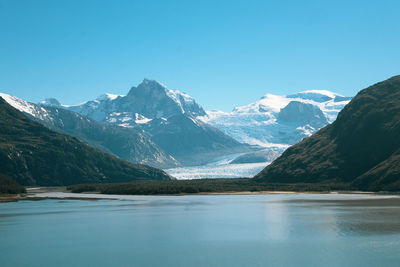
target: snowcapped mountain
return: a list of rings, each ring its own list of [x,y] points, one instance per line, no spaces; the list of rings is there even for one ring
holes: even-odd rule
[[[251,104],[235,108],[232,112],[212,111],[205,111],[192,97],[176,90],[171,90],[157,81],[145,79],[142,83],[133,88],[125,95],[103,94],[94,100],[73,106],[66,106],[54,99],[47,99],[36,105],[8,95],[0,94],[7,102],[39,122],[54,130],[71,135],[98,149],[111,153],[132,162],[142,163],[162,168],[173,168],[180,165],[185,167],[169,169],[170,174],[181,178],[196,177],[241,177],[254,175],[277,157],[289,146],[299,142],[302,138],[307,137],[334,120],[339,112],[352,99],[329,91],[309,90],[286,96],[266,94],[259,100]],[[221,162],[217,159],[228,157],[229,161]],[[195,172],[200,169],[204,171],[203,176]],[[264,148],[261,152],[260,147]],[[218,171],[214,172],[215,167]]]
[[[12,106],[22,112],[29,117],[55,131],[75,137],[91,146],[112,154],[128,161],[135,163],[145,164],[160,168],[180,166],[180,164],[171,156],[164,151],[143,134],[135,130],[106,124],[102,124],[89,118],[68,110],[56,107],[61,107],[58,101],[50,100],[40,102],[48,106],[39,106],[10,95],[0,93],[1,97]]]
[[[351,99],[351,97],[346,97],[329,91],[319,90],[309,90],[290,95],[283,96],[268,94],[264,95],[261,99],[248,105],[235,108],[232,112],[212,111],[207,111],[207,115],[197,118],[216,127],[239,141],[253,145],[258,145],[270,149],[283,150],[288,147],[311,135],[319,129],[335,120],[338,113]]]
[[[158,118],[168,119],[170,117],[183,114],[188,117],[193,117],[202,116],[206,114],[200,105],[198,105],[194,99],[188,95],[176,90],[172,90],[160,83],[154,80],[144,79],[143,82],[136,87],[132,87],[127,95],[121,95],[105,94],[92,101],[90,101],[74,106],[67,107],[68,109],[102,122],[107,122],[125,127],[134,127],[138,124],[147,123],[153,119]]]
[[[26,114],[36,118],[43,121],[51,121],[52,119],[45,108],[31,103],[8,94],[0,93],[0,97],[1,97],[9,104],[18,110]]]
[[[62,107],[91,118],[99,122],[135,129],[143,133],[165,151],[184,165],[198,165],[206,163],[216,157],[228,154],[250,151],[250,146],[241,143],[212,126],[196,118],[206,116],[206,112],[192,97],[179,91],[168,89],[165,85],[153,80],[145,79],[136,87],[132,87],[127,95],[119,95],[105,94],[95,100],[90,101],[74,106],[64,106]]]
[[[56,107],[60,107],[61,105],[61,104],[57,99],[53,98],[48,98],[44,100],[39,103],[39,105],[48,106]]]
[[[173,179],[163,171],[147,166],[129,163],[109,154],[104,153],[85,144],[70,136],[55,132],[38,123],[33,121],[27,116],[7,103],[4,99],[0,96],[0,173],[23,185],[30,186],[55,186],[88,183],[130,182],[136,180],[169,180]],[[20,100],[16,105],[21,106]]]

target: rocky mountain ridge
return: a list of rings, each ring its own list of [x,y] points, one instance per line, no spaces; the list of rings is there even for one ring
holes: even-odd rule
[[[168,154],[142,133],[134,129],[112,125],[100,123],[92,119],[74,112],[61,108],[57,101],[52,100],[50,105],[43,106],[39,106],[10,95],[0,93],[0,96],[8,102],[12,106],[25,114],[32,119],[55,131],[75,137],[83,142],[104,152],[112,154],[120,158],[133,163],[144,164],[160,168],[169,168],[181,165],[173,157]]]
[[[300,183],[343,183],[360,190],[374,190],[400,191],[400,76],[396,76],[373,85],[359,92],[339,114],[335,122],[323,128],[313,135],[288,149],[277,159],[256,176],[255,179],[271,182]]]
[[[43,186],[64,185],[83,183],[95,183],[124,182],[149,179],[162,180],[168,180],[173,179],[163,171],[144,165],[133,164],[102,152],[83,143],[72,137],[55,132],[40,124],[31,120],[24,114],[7,103],[4,99],[0,96],[0,173],[23,185],[39,185]]]

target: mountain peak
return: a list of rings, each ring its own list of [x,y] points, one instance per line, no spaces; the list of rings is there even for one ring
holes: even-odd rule
[[[144,78],[141,84],[151,84],[160,86],[164,88],[166,88],[166,86],[165,85],[161,83],[156,80],[152,79]]]
[[[305,90],[307,91],[302,91],[298,93],[285,96],[288,98],[299,98],[307,100],[311,100],[319,103],[328,101],[336,98],[337,97],[343,97],[345,96],[326,90]]]
[[[57,99],[53,98],[46,98],[46,99],[40,102],[39,101],[39,105],[46,106],[57,107],[61,106],[61,104]]]
[[[2,98],[10,105],[16,109],[22,112],[30,115],[34,117],[37,117],[43,120],[45,120],[48,115],[46,111],[43,107],[37,106],[31,103],[11,95],[0,93],[0,98]]]
[[[152,103],[153,107],[149,109],[157,108],[157,111],[145,112],[147,114],[141,114],[147,117],[160,117],[153,114],[159,114],[163,113],[163,116],[166,116],[180,114],[186,114],[195,117],[205,115],[205,111],[198,105],[192,97],[177,90],[168,89],[165,85],[155,80],[145,78],[137,87],[132,87],[127,96],[131,99],[135,99],[136,104],[142,103],[143,107],[140,109],[149,111],[148,103]]]
[[[161,94],[165,94],[167,90],[168,90],[166,86],[155,80],[153,80],[145,78],[137,87],[133,86],[130,90],[127,96],[133,96],[143,94],[143,93],[148,94],[155,94],[153,93]]]
[[[107,93],[100,95],[96,100],[102,101],[113,100],[117,99],[119,97],[124,97],[124,95],[119,95]]]

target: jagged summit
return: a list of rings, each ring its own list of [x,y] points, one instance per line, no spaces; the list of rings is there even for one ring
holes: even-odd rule
[[[160,93],[161,94],[165,93],[165,92],[167,88],[163,85],[155,80],[153,80],[145,78],[137,87],[133,86],[128,93],[127,96],[134,96],[140,93],[143,93],[140,91],[147,91],[147,93],[151,92],[151,91]]]
[[[132,87],[126,96],[122,95],[108,94],[102,95],[95,100],[90,101],[77,105],[68,107],[69,109],[92,118],[98,121],[109,122],[126,127],[135,127],[137,123],[144,123],[156,118],[167,118],[183,114],[194,118],[198,116],[202,116],[206,114],[202,107],[196,103],[194,99],[188,95],[179,91],[169,89],[164,85],[156,80],[144,79],[138,86]]]
[[[153,118],[166,117],[173,115],[184,114],[194,117],[205,115],[205,112],[201,106],[197,104],[195,100],[190,96],[177,90],[168,89],[165,85],[155,80],[145,79],[136,87],[132,87],[127,95],[130,100],[135,102],[136,105],[142,105],[140,108],[144,111],[139,113],[147,117]],[[160,113],[159,110],[163,110],[163,114]],[[152,105],[147,105],[151,101]],[[157,111],[153,110],[157,107]]]

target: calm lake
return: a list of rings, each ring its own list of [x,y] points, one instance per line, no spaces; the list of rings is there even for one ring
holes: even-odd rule
[[[117,196],[118,200],[101,200],[95,201],[61,200],[25,201],[10,203],[0,203],[0,266],[7,266],[198,266],[400,266],[400,198],[391,196],[324,194],[272,194],[268,195],[168,196]]]

